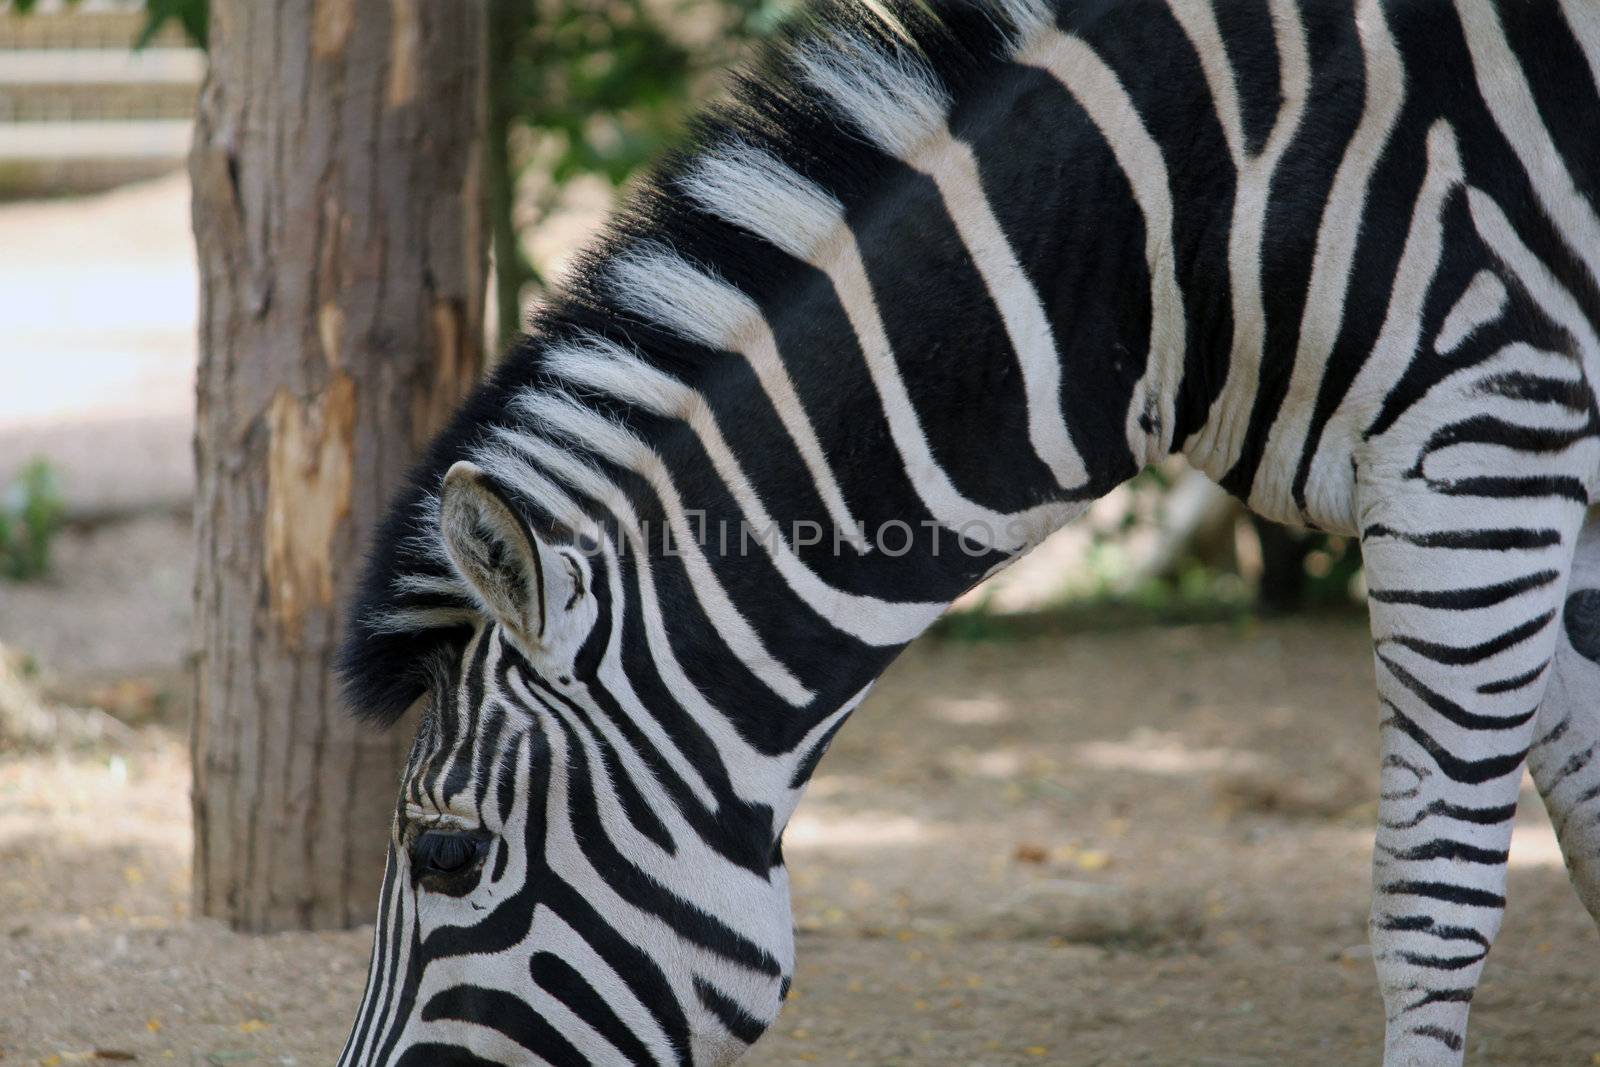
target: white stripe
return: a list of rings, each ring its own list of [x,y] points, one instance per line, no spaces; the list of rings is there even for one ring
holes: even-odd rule
[[[467,721],[473,710],[469,703],[469,675],[479,642],[489,642],[489,628],[479,630],[462,650],[460,662],[463,668],[454,695],[456,714],[460,727],[457,737],[444,737],[445,757],[430,774],[427,796],[434,812],[441,814],[459,814],[470,818],[477,813],[470,810],[460,811],[451,808],[444,794],[444,790],[453,768],[462,761],[469,761],[469,766],[466,796],[472,797],[472,781],[475,777],[470,762],[473,746],[476,740],[474,732],[466,728]],[[485,661],[485,677],[492,677],[492,664]],[[430,764],[437,758],[438,752],[430,753]],[[487,654],[492,656],[496,652],[491,643]]]
[[[770,801],[773,805],[773,832],[775,838],[782,833],[810,782],[809,778],[796,787],[790,786],[801,763],[824,736],[857,708],[870,691],[874,683],[869,682],[833,713],[820,720],[793,746],[785,760],[786,772],[779,788],[767,796],[782,795],[782,799]]]
[[[1214,105],[1215,115],[1221,125],[1230,157],[1238,165],[1247,155],[1237,83],[1223,43],[1210,0],[1170,0],[1169,6],[1195,51]]]
[[[938,524],[960,532],[968,541],[1011,554],[1034,546],[1052,531],[1086,509],[1081,503],[1045,504],[1017,513],[1001,513],[966,498],[958,491],[936,459],[900,374],[854,234],[844,227],[812,262],[829,276],[857,338],[903,467],[923,503]]]
[[[1319,225],[1316,250],[1289,385],[1270,430],[1262,464],[1251,492],[1251,504],[1267,514],[1285,520],[1302,518],[1292,499],[1292,488],[1328,362],[1342,326],[1351,279],[1351,270],[1365,214],[1371,179],[1396,124],[1405,100],[1405,73],[1400,53],[1387,25],[1380,0],[1362,0],[1355,16],[1364,59],[1364,98],[1362,116],[1338,166]]]
[[[403,593],[471,599],[470,589],[465,582],[456,575],[431,575],[415,573],[407,573],[395,577],[390,584],[392,589]]]
[[[772,889],[770,880],[730,863],[706,844],[703,838],[679,818],[670,802],[652,809],[666,823],[678,849],[670,854],[642,832],[627,814],[587,725],[557,701],[546,705],[570,727],[588,769],[601,826],[621,854],[662,889],[682,899],[706,904],[707,886],[715,886],[714,894],[726,903],[737,900],[758,903],[769,899]],[[747,929],[750,920],[765,921],[766,916],[757,910],[729,907],[712,911],[727,927],[759,944],[763,931]],[[542,702],[514,674],[510,681],[518,699],[530,706]],[[569,759],[577,759],[580,754],[569,751]]]
[[[775,758],[759,753],[740,736],[727,714],[711,704],[687,675],[671,647],[655,587],[653,572],[648,554],[637,550],[633,558],[647,646],[664,687],[709,737],[739,798],[754,803],[770,802],[772,775],[783,773]],[[614,543],[603,530],[591,534],[607,564],[614,615],[610,642],[600,668],[600,681],[695,792],[708,811],[715,813],[719,808],[718,801],[695,766],[679,750],[635,692],[622,664],[625,597],[621,585],[621,569]],[[606,477],[567,450],[541,438],[507,432],[503,441],[611,510],[622,532],[638,548],[639,522],[628,497]]]
[[[814,695],[767,648],[744,614],[738,610],[707,561],[670,482],[661,475],[659,457],[630,434],[565,397],[540,395],[525,390],[514,403],[538,425],[545,426],[644,475],[658,491],[694,595],[714,628],[730,650],[761,682],[795,708],[806,705]],[[546,460],[546,466],[582,491],[606,503],[622,523],[641,557],[662,547],[652,544],[629,503],[624,510],[626,495],[607,479],[585,486]],[[502,434],[503,442],[519,447],[529,434]],[[585,466],[585,473],[594,478],[597,474]]]
[[[537,950],[554,954],[583,976],[599,995],[603,1003],[615,1013],[659,1064],[677,1063],[677,1053],[671,1041],[647,1006],[642,1003],[624,978],[616,972],[582,935],[546,905],[540,904],[534,912],[533,930],[538,931]]]
[[[1600,382],[1600,338],[1576,300],[1540,257],[1527,247],[1497,203],[1485,191],[1469,186],[1467,193],[1469,211],[1479,235],[1494,253],[1516,276],[1518,281],[1544,313],[1575,339],[1579,349],[1578,355],[1591,388]]]
[[[1354,502],[1348,490],[1348,459],[1355,454],[1367,425],[1410,366],[1419,347],[1424,303],[1439,265],[1443,244],[1442,210],[1448,194],[1463,181],[1455,133],[1443,119],[1432,125],[1426,139],[1428,167],[1414,208],[1406,240],[1394,278],[1385,319],[1373,348],[1325,429],[1315,451],[1306,488],[1308,511],[1318,518],[1358,525],[1348,511]]]
[[[803,42],[793,58],[804,79],[824,94],[879,147],[904,160],[912,156],[924,141],[943,127],[949,100],[935,73],[923,62],[908,55],[889,55],[866,42],[839,35],[826,41]]]
[[[399,1052],[413,1046],[431,1044],[469,1052],[476,1058],[501,1067],[555,1067],[542,1058],[531,1053],[518,1042],[488,1025],[468,1020],[444,1019],[423,1022],[419,1012],[413,1016],[402,1040],[396,1047]],[[418,1004],[426,1003],[418,997]]]
[[[386,996],[395,992],[386,985],[380,986],[380,980],[389,973],[387,966],[380,968],[378,964],[380,950],[387,956],[391,927],[375,927],[373,947],[369,960],[369,972],[357,1016],[352,1025],[345,1049],[338,1062],[338,1067],[347,1067],[364,1062],[367,1054],[368,1042],[355,1043],[364,1023],[376,1015],[380,1006],[377,991],[383,987]],[[386,877],[384,885],[390,904],[389,915],[393,918],[399,914],[395,898],[402,888],[403,881],[397,874],[391,881]],[[394,864],[399,861],[391,854],[388,863]]]
[[[1084,509],[1084,505],[1046,505],[1013,515],[987,509],[963,497],[937,462],[900,375],[855,238],[833,196],[770,155],[731,142],[718,148],[713,163],[696,168],[685,181],[685,189],[708,211],[765,239],[827,274],[859,344],[903,468],[922,504],[940,525],[960,532],[972,544],[1012,554],[1029,547]]]
[[[735,963],[686,941],[661,918],[628,903],[593,866],[571,821],[569,776],[561,772],[550,775],[546,805],[545,857],[550,867],[592,906],[615,932],[650,954],[684,1004],[696,1004],[692,979],[697,965],[731,977],[745,972]],[[736,909],[707,898],[717,887],[711,886],[692,900],[703,909],[726,919],[726,911],[739,910],[743,915],[768,921],[773,928],[764,935],[744,935],[787,970],[793,959],[792,930],[788,924],[787,884],[776,879],[757,902],[741,902]],[[563,731],[551,730],[548,735],[553,766],[565,767],[572,758]],[[765,975],[749,976],[762,983],[773,981]]]
[[[646,560],[636,568],[643,627],[651,660],[664,687],[710,740],[737,798],[750,803],[766,803],[771,794],[773,759],[757,751],[738,733],[729,715],[713,706],[689,679],[672,649],[655,590],[653,573]],[[622,621],[614,621],[612,639],[599,668],[599,681],[640,728],[656,750],[663,753],[681,777],[689,783],[708,812],[717,813],[721,805],[698,769],[680,750],[636,692],[623,664]],[[605,550],[614,579],[613,590],[614,603],[623,604],[620,574],[614,548],[608,541]]]
[[[897,603],[840,590],[825,583],[795,555],[783,531],[766,510],[755,489],[723,437],[712,412],[701,394],[597,336],[587,342],[588,348],[572,344],[558,345],[547,354],[546,365],[550,372],[573,383],[610,394],[639,405],[659,415],[682,420],[692,428],[750,527],[757,531],[775,531],[772,537],[757,537],[790,589],[812,609],[836,628],[870,645],[883,646],[901,645],[915,638],[942,612],[944,604],[933,602]],[[658,476],[667,483],[656,488],[664,500],[678,497],[664,464],[647,462],[642,471],[653,483]],[[648,450],[642,441],[635,441],[630,451]]]
[[[406,1022],[397,1012],[403,978],[409,971],[409,955],[412,944],[410,933],[416,917],[407,908],[415,899],[415,894],[409,891],[402,873],[398,867],[390,895],[389,924],[374,934],[386,938],[384,967],[381,974],[372,985],[378,999],[368,1007],[374,1024],[368,1029],[367,1040],[349,1061],[354,1064],[364,1064],[382,1045],[389,1035]]]
[[[1537,200],[1556,231],[1587,267],[1593,281],[1600,285],[1600,219],[1575,184],[1546,126],[1525,76],[1501,28],[1493,5],[1456,0],[1457,13],[1466,36],[1479,90],[1502,134],[1513,147],[1530,179]]]
[[[1492,271],[1481,270],[1475,274],[1445,317],[1434,343],[1434,351],[1440,355],[1447,355],[1454,351],[1478,329],[1499,319],[1506,308],[1508,296],[1504,285]]]
[[[1020,62],[1040,68],[1059,81],[1088,113],[1128,180],[1144,220],[1146,262],[1151,281],[1152,323],[1145,372],[1134,388],[1126,429],[1130,449],[1136,461],[1153,462],[1169,450],[1175,421],[1174,404],[1182,373],[1186,338],[1183,298],[1176,275],[1173,236],[1174,211],[1169,177],[1161,149],[1144,124],[1134,103],[1115,73],[1084,41],[1053,30],[1017,56]],[[1149,400],[1154,400],[1160,423],[1153,438],[1139,423]]]
[[[708,212],[769,241],[794,258],[805,261],[844,223],[844,208],[826,189],[801,177],[770,152],[737,140],[730,140],[704,149],[680,183],[685,192]]]
[[[835,526],[848,543],[861,548],[857,526],[777,347],[776,340],[758,306],[739,289],[705,272],[663,246],[644,246],[617,257],[609,268],[619,303],[710,347],[734,352],[744,357],[754,371],[760,385],[798,451]]]
[[[1080,490],[1088,481],[1086,465],[1072,440],[1061,405],[1061,360],[1046,313],[1035,286],[1022,267],[989,204],[972,150],[942,128],[906,162],[932,179],[941,196],[944,206],[1002,319],[1022,375],[1026,398],[1029,439],[1035,453],[1050,469],[1061,489]]]
[[[1229,240],[1229,268],[1232,302],[1233,338],[1223,386],[1213,403],[1206,422],[1184,447],[1212,477],[1220,477],[1234,466],[1243,447],[1259,382],[1266,324],[1262,286],[1262,246],[1273,175],[1304,115],[1310,77],[1304,29],[1292,0],[1269,0],[1279,61],[1281,102],[1272,129],[1259,155],[1247,154],[1236,82],[1210,3],[1205,0],[1175,0],[1171,9],[1198,52],[1237,173]]]
[[[384,611],[371,616],[366,620],[375,633],[414,633],[425,630],[447,628],[481,621],[482,617],[476,608],[433,608],[403,609]]]

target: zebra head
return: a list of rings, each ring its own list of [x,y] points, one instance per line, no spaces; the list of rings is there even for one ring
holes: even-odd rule
[[[651,743],[621,709],[637,697],[609,690],[602,649],[614,635],[604,558],[532,531],[499,488],[470,463],[457,463],[445,477],[438,508],[439,539],[449,563],[476,603],[470,639],[432,664],[425,707],[403,777],[392,830],[366,991],[338,1067],[560,1064],[725,1064],[738,1057],[777,1016],[794,959],[787,879],[777,849],[772,807],[726,803],[700,827],[687,822],[670,791],[682,781],[640,762]]]

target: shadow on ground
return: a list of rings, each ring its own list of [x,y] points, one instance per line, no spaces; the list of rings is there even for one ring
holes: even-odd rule
[[[1370,654],[1360,625],[1326,621],[1183,627],[980,644],[920,643],[894,668],[835,744],[785,841],[794,881],[800,963],[791,1004],[748,1062],[897,1065],[1376,1064],[1382,1020],[1364,934],[1376,742]],[[368,931],[246,939],[188,917],[186,761],[177,732],[154,725],[121,750],[8,758],[0,767],[0,1044],[9,1063],[78,1062],[98,1049],[182,1064],[330,1064],[363,982]],[[1600,1048],[1595,999],[1600,940],[1570,891],[1537,797],[1526,794],[1514,852],[1510,914],[1475,1009],[1470,1064],[1589,1064]]]

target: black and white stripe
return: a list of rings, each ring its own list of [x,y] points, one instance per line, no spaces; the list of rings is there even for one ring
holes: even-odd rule
[[[1384,737],[1371,937],[1389,1020],[1385,1064],[1460,1064],[1470,997],[1501,917],[1511,820],[1525,758],[1552,811],[1581,896],[1600,905],[1600,524],[1584,525],[1600,479],[1600,153],[1600,9],[1586,0],[1151,0],[1057,5],[1041,0],[839,1],[821,5],[700,124],[692,148],[664,164],[430,452],[378,538],[345,651],[354,705],[378,721],[428,698],[397,812],[368,989],[341,1064],[720,1064],[736,1058],[777,1015],[794,962],[780,834],[826,744],[889,660],[952,600],[1153,460],[1178,451],[1266,516],[1363,537]]]

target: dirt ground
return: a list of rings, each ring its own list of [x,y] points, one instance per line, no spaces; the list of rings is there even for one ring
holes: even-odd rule
[[[1376,1063],[1382,1014],[1363,937],[1376,746],[1370,656],[1358,621],[1329,620],[1130,631],[985,644],[923,643],[906,654],[836,742],[785,840],[794,879],[800,963],[791,1004],[748,1062],[759,1065],[1275,1065]],[[187,764],[180,730],[157,723],[114,747],[0,760],[0,1044],[5,1062],[48,1065],[126,1059],[152,1063],[321,1065],[333,1062],[361,988],[370,931],[246,938],[188,916]],[[1476,1004],[1469,1062],[1480,1066],[1600,1063],[1600,943],[1569,887],[1537,796],[1526,791],[1512,862],[1511,910]],[[158,709],[169,679],[125,684]]]

